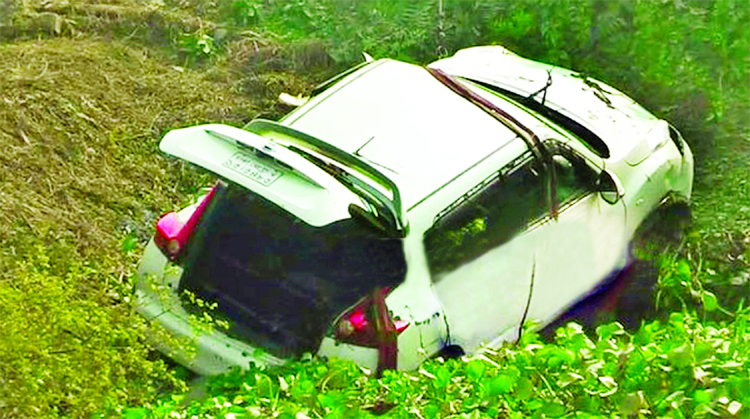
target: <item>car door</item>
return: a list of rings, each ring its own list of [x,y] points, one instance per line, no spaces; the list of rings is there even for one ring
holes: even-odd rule
[[[576,302],[593,293],[610,274],[624,267],[628,246],[624,203],[622,198],[613,204],[606,202],[598,191],[598,181],[601,169],[568,146],[561,143],[548,143],[547,148],[552,155],[549,180],[550,198],[556,208],[553,215],[544,221],[543,235],[539,241],[532,298],[527,318],[547,324]]]
[[[459,346],[467,352],[475,351],[483,342],[493,345],[498,341],[515,338],[530,296],[530,285],[538,241],[541,236],[538,221],[548,212],[544,174],[538,160],[528,151],[478,184],[470,191],[439,213],[430,229],[426,231],[423,240],[434,292],[441,304],[448,324],[449,344]]]

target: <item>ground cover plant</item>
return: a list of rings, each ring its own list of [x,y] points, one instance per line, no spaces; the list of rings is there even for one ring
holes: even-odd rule
[[[747,308],[750,250],[750,132],[749,127],[750,5],[731,0],[666,2],[581,0],[501,2],[461,1],[205,0],[72,0],[66,1],[0,0],[0,336],[0,417],[87,417],[91,415],[145,417],[342,417],[374,415],[416,417],[746,417],[750,415]],[[697,155],[692,226],[684,238],[668,246],[643,246],[641,256],[653,258],[659,278],[653,291],[655,320],[628,332],[611,323],[587,335],[574,325],[563,328],[553,343],[541,342],[529,333],[519,345],[473,360],[430,361],[415,373],[391,373],[376,381],[346,361],[309,359],[278,370],[256,369],[211,380],[204,397],[189,398],[181,376],[145,344],[145,325],[128,304],[135,261],[158,216],[183,205],[207,179],[192,168],[159,155],[156,145],[167,129],[210,121],[241,125],[256,116],[276,118],[289,109],[277,102],[278,93],[307,94],[316,83],[361,60],[361,53],[424,63],[471,45],[499,43],[525,56],[582,71],[616,86],[679,128]]]
[[[543,344],[535,334],[527,334],[517,345],[469,359],[429,360],[415,373],[388,372],[379,380],[374,380],[350,362],[338,360],[324,362],[314,359],[271,370],[254,368],[213,378],[208,384],[207,394],[199,400],[186,400],[184,395],[172,396],[147,407],[125,409],[126,418],[169,418],[177,411],[180,417],[235,417],[325,418],[377,417],[386,413],[386,417],[525,418],[552,418],[565,417],[586,418],[637,417],[686,418],[735,417],[746,406],[750,383],[745,373],[750,365],[747,323],[749,311],[738,313],[738,320],[725,327],[704,326],[694,316],[674,312],[665,325],[656,321],[645,325],[634,335],[629,334],[617,323],[600,326],[593,341],[575,322],[558,329],[555,343]]]

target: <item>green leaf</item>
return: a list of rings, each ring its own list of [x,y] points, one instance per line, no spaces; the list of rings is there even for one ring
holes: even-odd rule
[[[702,298],[704,310],[708,312],[715,311],[719,307],[718,303],[717,298],[714,294],[708,291],[703,291],[701,296]]]
[[[623,326],[617,322],[613,322],[608,324],[600,326],[596,328],[596,332],[600,339],[604,340],[609,338],[615,335],[620,335],[625,333]]]
[[[692,363],[693,359],[693,354],[692,349],[690,345],[686,343],[678,347],[671,349],[667,354],[668,359],[671,364],[678,368],[683,368],[688,366]]]
[[[527,409],[533,411],[538,410],[544,406],[545,406],[545,404],[542,400],[536,399],[532,399],[526,406]]]
[[[432,418],[434,417],[438,417],[440,413],[440,407],[435,404],[431,402],[424,407],[423,410],[424,417],[428,417]]]
[[[466,376],[472,381],[476,381],[480,379],[483,375],[486,369],[486,365],[484,361],[478,360],[473,360],[467,363],[465,370],[466,370]]]
[[[694,345],[694,355],[697,362],[701,362],[708,359],[713,355],[714,351],[714,347],[709,343],[705,341],[697,341]]]
[[[711,403],[712,399],[711,394],[708,392],[704,390],[696,390],[693,394],[693,399],[696,404],[707,404]]]
[[[124,238],[121,244],[121,248],[123,253],[128,254],[136,249],[138,244],[138,239],[139,238],[134,235],[128,235],[128,236]]]
[[[489,397],[495,397],[501,394],[506,394],[510,392],[513,388],[514,382],[513,378],[505,374],[501,374],[491,379],[488,386],[489,390]]]
[[[518,379],[516,384],[514,396],[518,399],[523,400],[527,400],[532,394],[535,388],[531,380],[526,377],[522,377]]]
[[[339,391],[328,391],[327,393],[318,395],[318,401],[322,407],[329,409],[335,409],[338,407],[344,406],[346,402],[346,395]]]
[[[543,407],[541,411],[545,416],[554,418],[564,416],[567,410],[567,409],[564,405],[558,402],[547,402]]]
[[[450,383],[452,375],[445,365],[439,367],[435,373],[436,378],[433,382],[436,388],[437,389],[441,389],[447,387]]]
[[[669,324],[681,331],[684,329],[684,316],[682,313],[678,312],[672,312],[669,317]]]
[[[146,408],[127,408],[123,410],[123,419],[141,419],[146,418],[149,412]]]
[[[691,269],[688,261],[684,259],[680,259],[677,263],[677,272],[681,279],[685,281],[690,281],[692,278]]]
[[[638,331],[633,338],[633,344],[640,346],[646,346],[651,342],[652,338],[649,328],[643,327],[638,330]]]

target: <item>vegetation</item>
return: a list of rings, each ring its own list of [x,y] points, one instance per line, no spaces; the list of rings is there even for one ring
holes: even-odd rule
[[[0,0],[0,243],[0,417],[86,417],[96,414],[130,417],[365,417],[369,415],[439,417],[671,417],[746,417],[750,414],[749,343],[750,213],[750,85],[750,6],[744,1],[529,0],[518,2],[438,0],[423,1],[281,0],[66,0]],[[145,344],[145,323],[129,307],[133,268],[158,216],[187,202],[207,179],[189,166],[160,156],[157,143],[167,129],[209,121],[240,125],[257,116],[275,118],[289,110],[277,102],[278,93],[305,94],[317,83],[361,59],[361,53],[424,63],[476,44],[502,44],[524,56],[581,71],[621,89],[680,129],[695,153],[697,166],[691,230],[677,245],[642,245],[641,255],[656,260],[659,278],[654,293],[654,320],[630,332],[610,323],[587,335],[575,324],[559,329],[555,342],[545,344],[528,332],[519,344],[472,360],[428,361],[417,373],[389,373],[377,381],[352,364],[338,360],[304,360],[276,370],[257,368],[211,379],[205,398],[188,399],[183,377]]]
[[[592,418],[630,417],[691,418],[734,417],[746,406],[750,380],[745,373],[750,364],[748,347],[750,336],[747,326],[748,310],[738,314],[741,320],[724,327],[705,326],[693,316],[674,312],[665,325],[657,321],[644,325],[635,335],[627,334],[617,322],[596,329],[597,339],[591,340],[575,322],[558,329],[555,344],[542,344],[535,334],[526,334],[518,345],[470,359],[429,360],[415,373],[386,372],[380,380],[372,379],[352,363],[335,359],[328,362],[308,360],[270,371],[254,367],[242,374],[238,371],[211,379],[205,399],[188,401],[181,395],[162,400],[149,408],[131,408],[124,411],[125,418],[168,418],[176,411],[185,417],[373,418],[387,411],[387,417],[526,418]]]

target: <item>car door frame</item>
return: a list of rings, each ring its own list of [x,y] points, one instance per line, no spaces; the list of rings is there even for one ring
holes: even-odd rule
[[[582,245],[569,242],[564,235],[572,230],[560,228],[578,212],[585,211],[587,205],[591,218],[610,217],[620,226],[620,237],[615,239],[627,239],[626,212],[623,200],[611,204],[604,201],[596,184],[592,185],[590,191],[567,202],[559,202],[557,194],[558,182],[553,162],[548,169],[553,174],[548,177],[550,194],[550,203],[555,209],[544,223],[550,223],[550,237],[542,245],[540,251],[541,257],[536,276],[529,309],[529,317],[543,326],[554,320],[579,301],[596,292],[603,282],[610,278],[612,272],[624,267],[625,255],[615,254],[611,251],[606,254],[602,270],[594,259],[600,258],[599,248],[602,244],[598,237],[599,232],[591,232],[590,253],[592,261],[588,266],[585,259],[581,266],[577,267],[575,258],[568,257],[565,267],[567,272],[556,266],[548,266],[553,262],[550,254],[563,248],[576,249]],[[570,153],[588,166],[594,176],[599,176],[604,170],[604,161],[581,152],[583,147],[575,147],[576,142],[567,142],[549,138],[544,142],[551,159],[558,154]],[[567,303],[546,311],[544,316],[537,315],[540,311],[536,306],[542,301],[550,301],[561,294],[566,295],[567,289],[554,288],[550,285],[562,282],[563,286],[571,284],[557,279],[565,276],[566,272],[573,282],[577,280],[581,286],[577,290],[574,282]],[[627,243],[618,243],[618,247],[627,248]],[[591,272],[587,273],[587,266],[591,267]],[[571,273],[576,267],[578,272]],[[599,214],[592,210],[599,209]]]
[[[537,153],[527,148],[524,152],[518,155],[500,168],[491,172],[490,176],[484,177],[465,193],[459,196],[441,209],[437,211],[430,226],[423,231],[422,242],[425,259],[428,260],[425,242],[425,236],[434,227],[448,214],[476,194],[475,190],[480,188],[490,180],[496,181],[495,176],[499,179],[503,176],[507,176],[530,162],[537,164],[542,184],[542,188],[546,188],[549,176],[545,173],[547,169],[547,163],[538,157]],[[497,334],[485,334],[481,336],[483,344],[489,347],[496,347],[506,341],[515,339],[519,335],[521,326],[524,320],[524,312],[531,297],[531,281],[534,274],[534,257],[532,253],[530,263],[523,275],[523,285],[516,288],[523,289],[523,293],[519,297],[520,304],[517,311],[517,322]],[[543,189],[544,198],[543,209],[545,215],[540,216],[526,223],[524,228],[514,233],[510,239],[494,246],[477,257],[459,267],[474,263],[480,258],[490,252],[503,248],[508,249],[508,245],[522,237],[529,242],[532,249],[540,229],[550,217],[550,203],[547,191]],[[458,345],[464,350],[471,351],[477,349],[475,339],[469,340],[465,338],[466,333],[456,331],[455,314],[446,309],[446,302],[437,286],[447,278],[436,280],[430,273],[430,283],[436,299],[440,302],[447,324],[447,330],[446,345]]]

